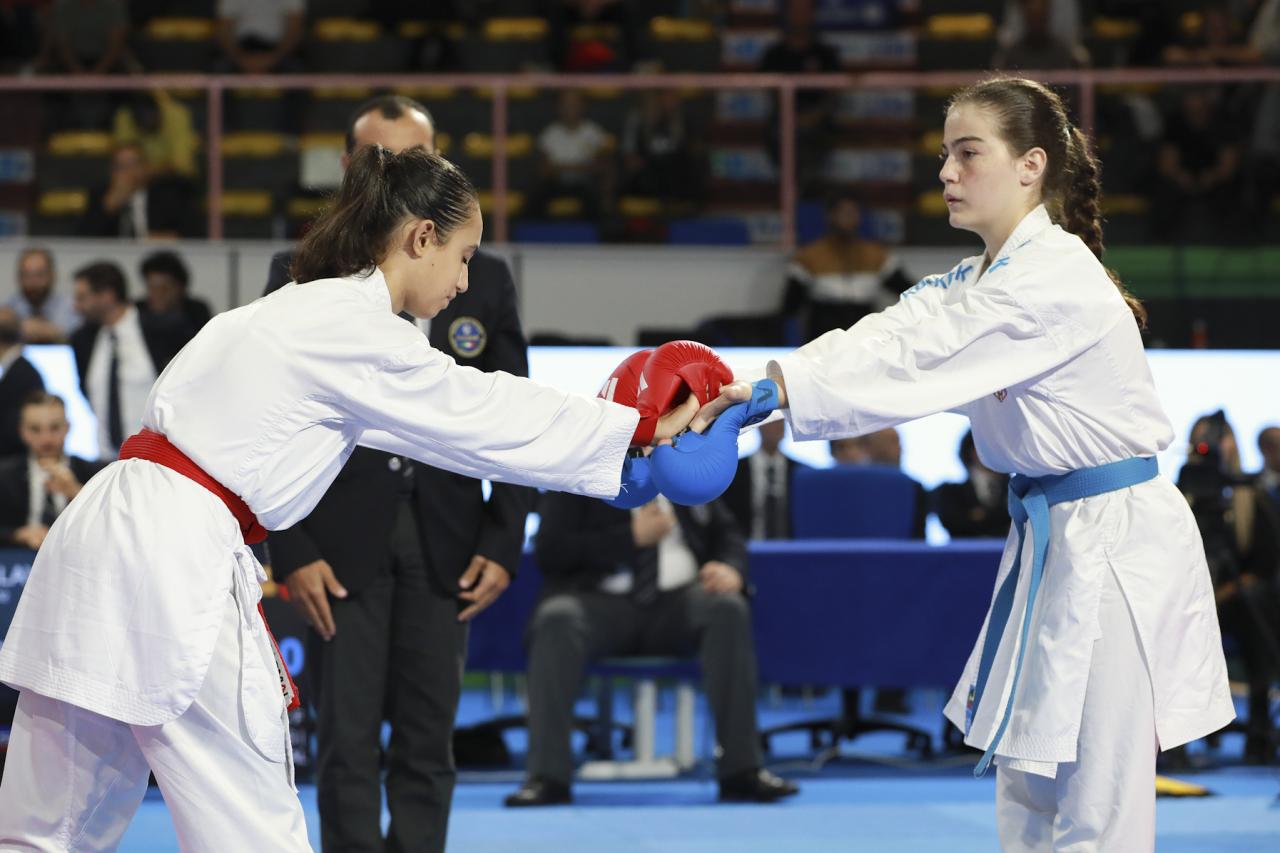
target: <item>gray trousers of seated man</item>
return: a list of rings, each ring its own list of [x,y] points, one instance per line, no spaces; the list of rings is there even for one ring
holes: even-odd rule
[[[718,774],[721,779],[762,765],[756,711],[757,675],[749,605],[742,594],[709,593],[696,582],[660,594],[656,602],[642,608],[627,596],[594,591],[551,593],[539,605],[529,626],[529,746],[527,774],[569,785],[574,771],[571,737],[574,704],[588,663],[603,657],[631,655],[666,656],[698,656],[719,746]]]

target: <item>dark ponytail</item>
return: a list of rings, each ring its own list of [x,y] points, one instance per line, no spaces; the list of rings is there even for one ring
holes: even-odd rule
[[[478,194],[462,170],[438,155],[417,146],[395,154],[379,145],[363,146],[352,156],[336,198],[328,209],[319,216],[300,245],[292,263],[291,274],[297,282],[354,275],[371,269],[386,256],[397,230],[409,217],[433,220],[437,244],[447,242],[452,232],[471,217],[478,207]]]
[[[989,111],[994,117],[998,133],[1016,156],[1038,146],[1047,153],[1047,166],[1044,181],[1044,201],[1053,220],[1080,238],[1100,261],[1103,257],[1100,163],[1093,154],[1087,137],[1071,123],[1061,97],[1041,84],[1024,78],[995,78],[974,85],[956,94],[947,106],[949,110],[960,104],[973,104]],[[1126,290],[1115,271],[1105,269],[1132,312],[1140,328],[1146,328],[1147,313],[1141,302]]]

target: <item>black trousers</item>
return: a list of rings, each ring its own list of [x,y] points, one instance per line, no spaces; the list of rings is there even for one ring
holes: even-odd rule
[[[331,599],[336,633],[328,643],[311,634],[317,709],[317,776],[322,848],[326,853],[364,851],[444,851],[456,773],[451,742],[465,662],[467,627],[457,621],[459,600],[439,589],[429,578],[409,500],[401,501],[389,546],[393,557],[390,572],[345,600]],[[392,726],[386,757],[386,796],[392,822],[386,839],[381,835],[381,727],[385,718]]]
[[[762,765],[756,713],[757,672],[748,602],[742,595],[708,593],[697,582],[661,594],[654,604],[642,608],[626,596],[594,591],[549,594],[538,606],[529,628],[529,733],[528,774],[569,784],[574,770],[571,739],[573,705],[588,661],[616,655],[699,655],[704,684],[719,743],[718,775],[722,778]]]

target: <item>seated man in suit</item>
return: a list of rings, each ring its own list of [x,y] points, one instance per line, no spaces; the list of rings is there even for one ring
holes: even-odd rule
[[[544,595],[529,626],[529,750],[527,777],[522,787],[506,799],[507,806],[536,806],[570,802],[573,761],[570,737],[573,706],[585,666],[593,659],[616,655],[698,655],[721,750],[718,759],[720,799],[768,802],[796,793],[797,787],[763,769],[756,715],[757,670],[745,581],[746,555],[744,538],[727,508],[718,502],[691,508],[671,506],[663,497],[634,511],[619,510],[592,498],[549,492],[544,498],[535,554],[545,577]]]
[[[972,433],[968,431],[960,443],[959,456],[970,476],[962,483],[945,483],[938,486],[934,493],[934,502],[939,519],[952,538],[994,537],[1002,538],[1008,535],[1011,523],[1007,498],[1008,476],[988,469],[978,457]]]
[[[124,273],[116,263],[101,260],[77,270],[74,275],[74,297],[76,308],[85,321],[72,335],[70,342],[75,356],[82,389],[99,421],[99,445],[103,459],[114,459],[125,439],[141,428],[142,412],[156,378],[191,336],[184,322],[168,322],[141,312],[129,301]]]
[[[758,451],[740,460],[735,478],[722,498],[750,539],[791,539],[790,492],[794,471],[800,464],[782,454],[779,447],[785,433],[787,423],[783,420],[774,420],[759,427],[761,445]]]
[[[21,406],[20,435],[27,450],[25,454],[0,459],[0,544],[38,549],[56,518],[79,492],[86,481],[103,468],[103,464],[66,455],[64,447],[69,428],[62,399],[41,390],[32,393]]]
[[[23,355],[23,346],[21,338],[21,320],[17,311],[9,307],[0,307],[0,457],[24,453],[25,449],[19,434],[19,415],[24,402],[33,392],[43,390],[43,380],[35,368]]]

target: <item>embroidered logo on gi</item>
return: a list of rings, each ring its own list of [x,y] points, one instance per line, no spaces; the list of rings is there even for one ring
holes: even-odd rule
[[[1001,389],[993,394],[997,401],[1003,403],[1007,397],[1008,394],[1007,389]]]
[[[971,728],[975,711],[976,688],[976,684],[971,684],[968,691],[965,710],[965,721],[964,732],[967,736]]]
[[[474,317],[460,317],[451,323],[448,335],[451,347],[460,356],[464,358],[475,358],[483,352],[487,342],[487,333],[482,323]]]
[[[988,269],[987,272],[990,273],[1008,264],[1010,259],[1006,256],[997,259]]]
[[[945,275],[926,276],[902,294],[902,298],[927,287],[935,287],[946,289],[956,282],[964,283],[968,275],[973,269],[973,265],[962,262]]]

